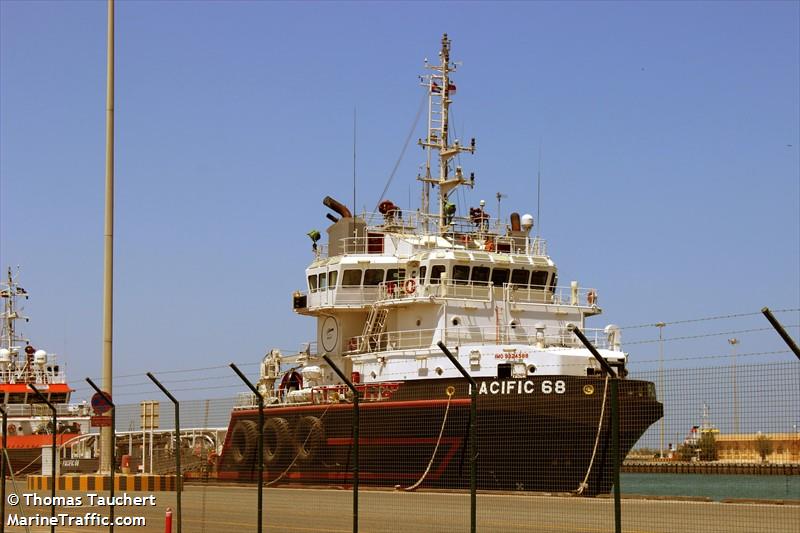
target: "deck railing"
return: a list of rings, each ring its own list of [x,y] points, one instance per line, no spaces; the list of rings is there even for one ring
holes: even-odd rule
[[[348,340],[345,353],[351,355],[362,353],[432,348],[440,340],[448,345],[459,346],[464,344],[477,345],[525,344],[532,345],[540,345],[547,348],[558,347],[574,348],[583,346],[566,328],[545,328],[539,331],[532,327],[513,324],[500,326],[474,326],[464,325],[448,327],[445,331],[437,328],[413,330],[395,331],[356,336]],[[603,329],[587,329],[583,332],[598,349],[610,349],[611,345]]]

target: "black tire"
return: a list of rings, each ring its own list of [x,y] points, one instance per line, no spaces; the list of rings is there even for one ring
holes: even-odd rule
[[[264,427],[264,440],[263,457],[265,466],[274,466],[279,465],[287,459],[288,454],[292,449],[292,438],[288,422],[282,418],[277,417],[266,420]]]
[[[320,419],[312,416],[307,416],[300,419],[294,431],[294,442],[297,461],[305,463],[312,462],[319,458],[324,449],[326,441],[325,436],[325,429]]]
[[[232,462],[236,465],[243,465],[250,461],[255,450],[256,450],[258,441],[258,427],[255,422],[248,420],[238,420],[232,429],[230,450]]]

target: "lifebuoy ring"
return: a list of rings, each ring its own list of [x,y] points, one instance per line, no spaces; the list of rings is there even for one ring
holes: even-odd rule
[[[242,465],[250,459],[257,445],[258,437],[258,428],[256,422],[249,420],[240,420],[235,423],[231,433],[230,450],[233,463],[237,465]]]
[[[597,295],[595,291],[594,290],[590,290],[587,294],[587,301],[590,306],[592,306],[596,304],[597,300]]]
[[[326,441],[324,426],[319,418],[312,416],[305,416],[299,420],[294,432],[294,443],[297,460],[301,462],[311,462],[318,458],[321,450]]]
[[[495,251],[494,250],[494,241],[491,239],[487,239],[485,245],[485,250],[489,252]]]
[[[404,289],[407,294],[412,294],[415,292],[416,288],[416,281],[413,279],[407,279],[404,285]]]
[[[16,435],[17,431],[17,429],[15,425],[12,424],[8,426],[8,434],[11,435]]]
[[[264,439],[263,458],[265,466],[273,466],[282,462],[287,457],[287,453],[291,448],[291,438],[289,424],[285,419],[278,417],[270,418],[264,423]]]

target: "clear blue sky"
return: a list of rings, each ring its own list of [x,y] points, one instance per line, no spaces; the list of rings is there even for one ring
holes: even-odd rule
[[[328,194],[352,204],[352,114],[358,109],[358,210],[373,208],[408,135],[422,96],[418,81],[425,57],[435,58],[443,31],[453,39],[453,58],[464,62],[456,77],[455,127],[460,137],[477,137],[478,154],[461,159],[466,171],[476,172],[477,186],[461,209],[485,199],[493,213],[495,192],[507,194],[502,211],[535,212],[538,147],[543,149],[542,231],[565,284],[574,279],[598,289],[604,314],[591,325],[630,325],[800,306],[800,4],[796,2],[382,3],[120,2],[117,6],[115,375],[240,363],[254,364],[269,347],[295,348],[314,337],[314,323],[291,313],[290,292],[303,286],[303,270],[311,256],[306,231],[326,226],[321,199]],[[64,356],[74,386],[83,390],[83,376],[100,376],[102,280],[106,10],[104,2],[3,2],[0,13],[0,265],[22,265],[24,286],[34,295],[25,309],[32,319],[25,329],[35,345]],[[402,205],[418,202],[416,176],[423,152],[410,145],[387,196]],[[728,353],[727,336],[712,336],[686,345],[668,344],[667,355],[676,366],[716,364],[716,360],[685,361],[684,355]],[[767,327],[761,317],[738,321],[694,323],[666,330],[665,337]],[[741,353],[784,349],[774,332],[742,334]],[[654,359],[656,344],[629,345],[632,363]],[[658,338],[654,327],[625,331],[628,341]],[[800,313],[779,315],[786,325],[800,325]],[[220,396],[242,389],[233,380],[230,389],[197,394]],[[424,136],[421,121],[412,139]]]

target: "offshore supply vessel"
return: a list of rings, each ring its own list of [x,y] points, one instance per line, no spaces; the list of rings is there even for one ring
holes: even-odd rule
[[[90,409],[87,403],[69,404],[72,391],[66,381],[66,377],[55,356],[31,345],[28,339],[21,336],[16,326],[17,321],[29,321],[23,314],[19,304],[20,299],[28,299],[29,295],[9,268],[6,279],[0,286],[0,296],[3,302],[0,330],[0,399],[7,414],[7,450],[2,450],[2,441],[0,441],[0,449],[9,460],[9,469],[15,473],[36,473],[41,467],[42,446],[52,446],[52,432],[57,431],[56,444],[60,447],[90,430]],[[51,410],[34,391],[31,384],[56,408],[58,427],[53,427]]]
[[[258,438],[263,438],[265,483],[347,484],[353,477],[352,392],[321,357],[326,354],[356,384],[360,400],[359,476],[362,483],[403,488],[464,488],[468,486],[470,386],[436,344],[443,342],[478,384],[477,409],[478,488],[482,489],[574,492],[589,495],[610,491],[612,480],[609,380],[600,365],[569,329],[572,324],[581,328],[621,379],[627,374],[619,327],[609,325],[601,330],[584,330],[585,319],[600,313],[597,290],[572,284],[559,287],[556,265],[547,253],[545,241],[532,234],[533,216],[511,213],[508,222],[490,219],[483,202],[461,214],[452,200],[458,187],[474,187],[474,175],[467,177],[456,161],[459,154],[475,152],[475,141],[462,143],[450,134],[450,109],[456,89],[451,75],[457,65],[450,60],[450,39],[443,35],[438,65],[425,63],[430,72],[421,79],[428,98],[427,136],[418,142],[427,153],[419,210],[408,211],[383,198],[375,213],[356,215],[346,206],[327,196],[322,202],[335,213],[328,213],[327,243],[319,243],[320,231],[310,231],[314,257],[306,269],[307,288],[292,295],[294,312],[316,318],[316,341],[292,356],[273,349],[263,358],[258,389],[265,399],[265,424],[260,435],[255,394],[243,394],[233,412],[217,466],[219,479],[252,480],[256,478]],[[619,380],[620,459],[663,413],[651,381]]]

